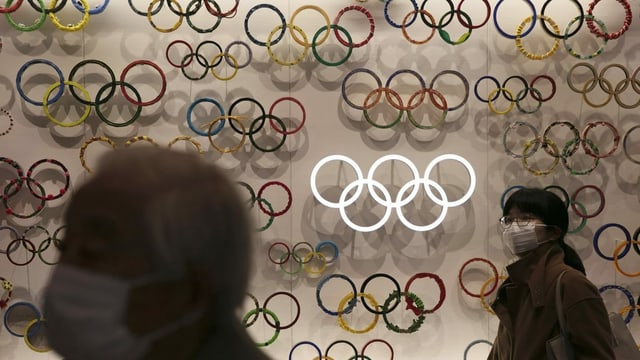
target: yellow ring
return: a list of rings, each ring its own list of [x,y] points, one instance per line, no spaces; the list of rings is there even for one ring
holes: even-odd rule
[[[528,58],[534,60],[542,60],[547,58],[551,56],[558,49],[560,40],[554,37],[554,43],[551,49],[546,53],[541,55],[533,54],[526,50],[522,44],[522,40],[521,36],[525,26],[532,21],[533,16],[529,16],[519,25],[517,29],[515,38],[516,46],[521,53]],[[556,35],[560,35],[560,29],[556,23],[552,19],[547,16],[543,15],[538,15],[539,21],[547,21],[552,27]]]
[[[331,21],[330,20],[327,13],[323,9],[318,6],[314,5],[304,5],[295,10],[290,19],[289,23],[293,25],[295,17],[302,11],[306,9],[310,9],[314,10],[318,12],[324,17],[326,24],[326,35],[320,40],[316,41],[316,45],[320,45],[328,39],[330,32]],[[311,46],[306,37],[307,36],[303,36],[304,40],[300,40],[296,35],[292,27],[289,27],[289,31],[292,37],[295,42],[302,46],[307,47]],[[304,34],[303,32],[300,33]]]
[[[196,140],[189,136],[177,136],[172,140],[168,143],[167,147],[170,148],[176,143],[179,141],[185,141],[189,142],[194,145],[194,146],[199,154],[202,155],[204,152],[200,143]]]
[[[128,147],[134,143],[140,141],[144,141],[149,143],[155,146],[158,146],[157,142],[150,137],[145,135],[141,135],[139,136],[135,136],[127,141],[125,144],[125,147]]]
[[[623,248],[628,244],[634,244],[639,245],[640,241],[633,240],[629,242],[625,241],[617,245],[613,253],[613,260],[615,269],[621,274],[626,276],[629,277],[639,277],[640,275],[640,271],[635,273],[628,273],[622,270],[619,265],[618,260],[618,256],[622,249]]]
[[[536,176],[545,176],[551,173],[555,168],[558,164],[561,156],[553,156],[554,160],[552,166],[545,170],[537,170],[532,168],[528,163],[526,154],[528,153],[530,148],[537,142],[542,141],[538,138],[534,138],[534,139],[526,142],[524,146],[522,160],[523,167],[532,173]],[[545,145],[550,146],[554,152],[554,154],[560,154],[557,146],[552,140],[547,138],[543,140]]]
[[[323,273],[327,266],[327,261],[326,257],[323,253],[312,251],[305,255],[302,262],[303,264],[303,268],[308,274],[312,274],[317,275]],[[307,266],[307,262],[308,264],[316,254],[321,260],[322,264],[319,268],[314,270]]]
[[[234,67],[233,65],[234,71],[230,76],[226,77],[219,76],[215,71],[213,66],[211,66],[211,72],[214,77],[220,80],[224,81],[229,80],[236,76],[237,73],[239,68],[237,60],[231,55],[227,53],[219,53],[212,59],[211,64],[215,64],[216,60],[224,56],[229,58],[233,61]]]
[[[73,32],[78,31],[85,27],[87,24],[90,16],[89,11],[90,9],[87,0],[79,0],[83,8],[83,16],[80,22],[74,25],[71,24],[66,26],[62,25],[59,21],[54,12],[47,13],[48,15],[55,26],[59,29],[63,31]],[[59,0],[52,0],[49,5],[49,9],[54,9],[58,1]]]
[[[480,291],[480,299],[483,309],[492,315],[495,315],[495,313],[486,302],[485,299],[485,293],[487,286],[495,281],[495,277],[489,277],[483,284]],[[506,280],[507,277],[504,275],[500,275],[498,281],[502,281]]]
[[[82,115],[77,121],[69,123],[65,123],[54,118],[49,111],[48,106],[48,100],[50,95],[53,90],[61,86],[61,82],[56,82],[50,86],[44,94],[43,99],[43,110],[47,118],[52,122],[57,125],[64,127],[71,127],[79,125],[87,119],[91,112],[91,105],[87,104],[85,106],[85,111]],[[64,84],[68,86],[72,86],[78,88],[82,93],[87,101],[87,102],[91,101],[91,96],[86,89],[76,82],[65,80]]]
[[[204,125],[204,127],[209,127],[207,132],[209,141],[212,147],[219,152],[224,154],[227,153],[231,153],[237,151],[244,145],[246,138],[247,134],[245,125],[240,121],[244,118],[240,116],[228,115],[223,115],[215,118],[212,122],[207,125]],[[242,137],[240,141],[237,145],[232,148],[222,148],[218,146],[214,143],[211,135],[214,125],[224,119],[228,119],[231,121],[235,120],[240,126],[242,130]]]
[[[184,16],[182,14],[182,9],[180,5],[177,0],[168,0],[176,5],[178,9],[179,17],[178,21],[170,28],[158,28],[154,23],[152,19],[152,15],[155,4],[161,0],[153,0],[149,5],[147,13],[147,18],[152,27],[159,32],[164,33],[168,33],[174,31],[179,28],[182,24]]]
[[[90,144],[96,141],[106,142],[108,144],[114,149],[116,149],[116,144],[110,139],[106,137],[102,136],[98,137],[93,137],[82,144],[80,151],[80,159],[82,167],[89,173],[93,171],[87,166],[85,158],[85,152],[89,144]]]
[[[495,114],[502,115],[506,114],[512,110],[515,105],[515,101],[510,101],[510,104],[507,109],[502,111],[498,111],[493,105],[493,103],[492,99],[498,92],[502,91],[509,95],[509,98],[514,99],[513,95],[508,89],[504,88],[496,88],[489,94],[488,99],[488,105],[491,111],[495,113]]]
[[[275,62],[281,65],[288,66],[295,65],[303,61],[308,52],[309,46],[304,46],[303,50],[300,56],[291,61],[288,62],[278,59],[275,55],[272,50],[271,42],[273,37],[276,32],[283,28],[283,25],[278,25],[272,30],[267,39],[266,45],[267,51],[270,57]],[[301,34],[307,44],[308,43],[308,39],[306,35],[301,28],[291,24],[287,24],[286,27],[297,31]]]
[[[47,326],[43,324],[46,323],[46,319],[42,318],[38,319],[37,318],[32,320],[26,325],[23,336],[25,342],[27,346],[28,347],[33,351],[41,353],[48,352],[52,349],[50,347],[42,348],[37,347],[30,342],[28,334],[31,327],[37,323],[40,322],[40,326]]]
[[[357,334],[361,334],[366,333],[370,331],[375,327],[377,323],[379,318],[379,314],[375,312],[374,320],[365,328],[360,330],[352,329],[346,322],[343,318],[343,314],[346,303],[354,298],[354,293],[349,293],[341,300],[338,306],[338,320],[340,327],[347,331],[351,333]],[[363,297],[370,301],[370,304],[375,308],[379,307],[379,305],[371,294],[365,293],[359,293],[355,296],[359,297]]]

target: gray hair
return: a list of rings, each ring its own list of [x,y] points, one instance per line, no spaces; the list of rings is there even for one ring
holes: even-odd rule
[[[81,236],[94,236],[106,239],[117,239],[137,247],[149,256],[143,261],[148,261],[153,272],[182,273],[188,265],[192,265],[207,272],[215,292],[219,295],[216,304],[223,311],[230,311],[242,303],[248,284],[250,269],[252,228],[246,209],[237,192],[237,186],[224,175],[220,169],[194,154],[166,149],[147,147],[134,147],[111,152],[102,157],[96,173],[74,193],[66,213],[67,235],[75,233]]]

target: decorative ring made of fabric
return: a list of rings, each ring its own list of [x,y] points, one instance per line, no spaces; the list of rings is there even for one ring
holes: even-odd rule
[[[486,296],[490,294],[497,289],[498,284],[499,280],[499,275],[496,266],[489,260],[484,258],[476,257],[468,260],[464,263],[460,269],[458,276],[458,281],[461,288],[466,294],[472,297],[479,298],[482,296]],[[483,294],[471,292],[465,285],[463,281],[463,277],[466,267],[474,262],[480,262],[484,263],[488,265],[493,275],[494,282],[490,288]]]
[[[627,0],[616,0],[624,7],[625,15],[624,22],[620,29],[614,32],[608,33],[604,30],[598,30],[594,25],[592,21],[588,20],[586,22],[588,27],[590,31],[598,37],[608,40],[612,39],[616,39],[623,35],[629,28],[632,21],[632,12],[630,4]],[[587,10],[587,14],[593,16],[593,11],[595,7],[601,0],[592,0],[589,5]]]
[[[424,309],[420,309],[414,304],[414,300],[410,297],[405,297],[406,308],[412,311],[415,315],[424,314],[428,314],[433,313],[441,307],[446,297],[446,288],[444,283],[442,279],[437,275],[432,273],[421,272],[413,275],[407,282],[404,288],[404,293],[411,293],[410,288],[414,281],[418,279],[427,278],[433,279],[438,286],[439,290],[439,300],[432,308],[428,309],[422,308]]]

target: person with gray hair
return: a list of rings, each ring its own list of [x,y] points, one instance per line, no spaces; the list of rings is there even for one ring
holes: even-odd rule
[[[245,299],[250,274],[252,229],[245,205],[237,194],[235,185],[217,168],[193,154],[160,148],[140,147],[117,150],[102,157],[97,171],[73,193],[64,216],[66,233],[62,242],[60,260],[53,270],[45,290],[44,310],[50,346],[67,360],[188,359],[243,359],[268,360],[267,356],[259,350],[239,320],[238,311]]]

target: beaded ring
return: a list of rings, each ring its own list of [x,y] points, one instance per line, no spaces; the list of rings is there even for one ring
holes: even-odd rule
[[[204,151],[200,143],[196,140],[189,136],[177,136],[168,143],[167,147],[170,148],[176,143],[179,141],[185,141],[191,143],[196,149],[198,153],[198,154],[203,155]]]
[[[93,172],[89,167],[86,162],[85,153],[88,146],[92,143],[96,141],[107,143],[112,149],[116,149],[116,144],[112,140],[107,137],[101,136],[97,137],[93,137],[84,142],[81,147],[79,156],[82,167],[89,173]]]
[[[409,293],[412,283],[417,279],[425,278],[429,278],[434,280],[438,286],[440,293],[438,302],[430,309],[419,309],[414,304],[414,300],[409,297],[405,297],[406,308],[412,311],[417,315],[421,313],[422,314],[428,314],[433,313],[441,307],[446,297],[446,289],[445,285],[443,281],[438,275],[430,273],[422,272],[414,275],[408,280],[404,288],[404,293]]]
[[[523,151],[522,160],[523,167],[530,172],[535,176],[545,176],[550,174],[556,167],[559,163],[562,156],[553,156],[554,159],[551,165],[546,169],[537,169],[530,165],[529,165],[528,161],[530,150],[531,148],[541,144],[543,148],[550,147],[554,154],[559,154],[559,150],[556,144],[550,139],[542,139],[538,137],[530,140],[525,143]]]
[[[148,136],[144,135],[138,135],[140,136],[135,136],[131,138],[125,142],[125,147],[128,147],[137,142],[142,141],[149,143],[154,146],[158,146],[157,142],[155,140]]]
[[[602,20],[598,19],[591,15],[582,15],[577,17],[576,17],[570,21],[565,29],[565,37],[563,41],[565,48],[570,55],[576,58],[585,60],[592,59],[602,54],[607,44],[608,40],[607,37],[603,38],[603,42],[601,46],[594,52],[590,54],[586,55],[582,55],[577,53],[567,42],[568,36],[566,36],[574,22],[580,20],[582,24],[582,22],[585,18],[587,22],[596,22],[605,33],[606,31],[606,26]]]
[[[617,150],[619,145],[620,137],[617,129],[614,125],[609,122],[605,121],[594,121],[588,123],[585,127],[582,133],[582,146],[587,154],[593,157],[599,158],[603,158],[608,157],[614,154]],[[604,126],[608,128],[611,132],[613,136],[613,144],[609,151],[605,152],[601,154],[592,150],[593,146],[587,146],[588,135],[589,131],[598,126]]]
[[[610,285],[606,285],[599,288],[598,290],[600,294],[608,290],[618,290],[622,292],[626,297],[629,303],[629,307],[634,308],[636,304],[632,295],[630,291],[626,288],[619,285],[611,284]],[[634,313],[633,311],[629,311],[625,319],[624,320],[625,324],[629,323],[633,317]]]
[[[33,163],[26,173],[27,178],[33,179],[32,175],[33,175],[35,168],[40,165],[46,163],[55,165],[61,169],[64,176],[65,180],[63,187],[59,190],[57,194],[51,193],[53,194],[38,195],[31,186],[31,182],[27,180],[27,185],[32,195],[41,200],[53,200],[57,199],[61,197],[67,193],[70,186],[70,177],[68,169],[59,161],[54,159],[49,159],[45,158],[37,161]],[[34,181],[35,184],[39,183]]]
[[[2,132],[0,132],[0,136],[3,136],[8,134],[12,129],[14,125],[14,120],[11,113],[7,110],[1,107],[0,108],[0,112],[4,113],[8,119],[9,120],[9,124],[7,128]]]
[[[424,322],[426,317],[423,313],[424,305],[421,299],[413,293],[409,292],[403,292],[393,291],[387,298],[382,306],[383,310],[382,315],[387,328],[388,329],[396,333],[408,334],[418,331]],[[404,329],[395,324],[390,322],[386,315],[392,310],[388,310],[388,306],[391,301],[395,300],[399,302],[401,297],[404,297],[412,300],[416,305],[418,312],[417,317],[411,321],[411,325]]]
[[[530,16],[524,20],[517,28],[515,40],[516,46],[521,53],[528,58],[532,60],[541,60],[545,59],[549,57],[555,53],[559,46],[559,39],[554,37],[554,42],[551,48],[547,53],[541,54],[534,54],[525,49],[522,43],[522,33],[526,24],[530,22],[534,21],[534,17]],[[560,36],[560,29],[556,23],[550,18],[546,16],[542,15],[538,15],[538,17],[542,23],[547,22],[553,27],[553,31],[556,35]]]
[[[602,28],[602,31],[597,29],[593,24],[593,21],[586,19],[587,26],[591,32],[598,37],[605,39],[605,40],[616,39],[623,35],[629,28],[632,21],[632,12],[631,7],[627,0],[616,0],[623,6],[625,13],[625,18],[623,24],[619,30],[611,33],[607,33],[606,29]],[[587,14],[593,15],[593,11],[595,7],[601,0],[592,0],[588,7]]]

